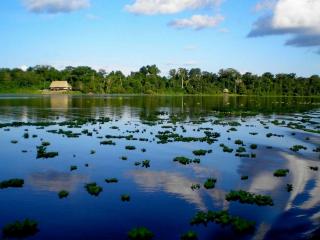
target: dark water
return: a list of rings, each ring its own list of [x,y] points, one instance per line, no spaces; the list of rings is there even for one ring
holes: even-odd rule
[[[34,219],[39,223],[39,232],[29,239],[127,239],[127,232],[135,227],[145,226],[155,234],[155,239],[180,239],[180,235],[191,229],[198,234],[199,239],[306,239],[320,231],[320,186],[319,171],[311,171],[310,166],[320,166],[319,152],[313,151],[320,146],[320,98],[314,98],[192,97],[92,96],[7,96],[0,96],[0,123],[25,122],[57,122],[43,128],[38,126],[0,127],[0,181],[12,178],[23,178],[25,182],[24,188],[0,190],[0,227],[15,220]],[[190,221],[197,211],[218,210],[227,210],[232,214],[256,222],[255,232],[240,236],[230,228],[211,223],[206,226],[191,226]],[[241,190],[272,196],[275,206],[259,206],[225,201],[225,195],[231,190]],[[167,130],[187,137],[203,137],[205,130],[222,134],[212,145],[205,142],[172,142],[157,145],[157,132]],[[201,164],[182,165],[172,160],[178,156],[196,158],[191,151],[199,149],[212,150],[212,153],[200,157]],[[43,140],[50,142],[49,150],[59,152],[58,157],[47,159],[36,159],[37,148]],[[61,126],[57,124],[68,120],[107,117],[112,120],[104,123],[87,123],[80,126]],[[132,135],[136,138],[147,138],[148,141],[112,139],[117,145],[99,145],[106,135]],[[235,156],[236,139],[243,140],[247,153],[256,153],[256,158]],[[91,182],[97,182],[104,189],[98,197],[89,195],[83,185]],[[81,134],[77,139],[47,131],[60,129],[69,130],[76,134],[86,129],[93,135]],[[217,178],[216,188],[208,190],[202,187],[208,177]],[[273,172],[281,168],[289,169],[290,173],[284,178],[273,177]],[[242,125],[235,127],[237,131],[228,131],[232,126],[215,122],[218,118],[225,123],[236,121]],[[150,160],[150,169],[134,165],[135,161]],[[57,194],[61,189],[71,192],[67,198],[59,199]],[[297,152],[289,150],[294,145],[302,145],[308,148]],[[104,179],[115,177],[120,181],[115,184],[107,184]],[[222,152],[221,143],[235,150],[231,153]],[[121,194],[130,194],[130,202],[121,202]],[[201,183],[201,190],[191,190],[191,184]],[[286,192],[286,184],[293,184],[293,192]],[[290,128],[289,122],[299,124],[301,129]],[[126,145],[134,145],[137,150],[125,150]],[[265,137],[268,132],[284,136]],[[256,151],[249,148],[251,144],[258,144]],[[27,129],[30,136],[28,139],[22,138]],[[271,122],[276,119],[284,122],[279,125]],[[239,180],[244,175],[250,176],[247,181]],[[71,164],[79,168],[75,171],[70,171]],[[17,140],[18,144],[12,144],[11,140]],[[121,156],[126,156],[128,160],[121,160]]]

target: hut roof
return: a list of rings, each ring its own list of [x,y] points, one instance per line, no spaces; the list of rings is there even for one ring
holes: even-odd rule
[[[50,88],[69,88],[72,86],[66,81],[54,81],[50,84]]]

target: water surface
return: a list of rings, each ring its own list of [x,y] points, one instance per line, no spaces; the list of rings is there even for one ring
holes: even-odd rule
[[[26,184],[20,189],[0,189],[0,226],[18,220],[29,218],[38,221],[40,231],[29,239],[127,239],[127,231],[138,226],[145,226],[155,234],[155,239],[180,239],[180,235],[189,230],[196,232],[201,239],[307,239],[318,232],[320,203],[320,185],[319,172],[310,170],[310,166],[319,167],[319,152],[315,151],[320,145],[320,98],[312,98],[206,97],[162,97],[117,95],[111,96],[29,96],[1,95],[0,100],[0,180],[23,178]],[[211,223],[206,226],[191,226],[190,221],[197,211],[224,210],[234,215],[257,222],[254,233],[239,235],[230,228]],[[272,196],[275,206],[259,206],[225,201],[225,195],[231,190],[241,190]],[[187,137],[204,137],[206,131],[221,134],[213,143],[197,141],[159,143],[158,133],[168,131]],[[50,142],[49,151],[57,151],[59,156],[48,159],[37,159],[37,147],[44,141]],[[98,197],[89,195],[83,185],[91,182],[97,182],[104,189]],[[200,164],[182,165],[172,160],[178,156],[201,159]],[[238,139],[242,140],[249,157],[236,157],[236,150],[239,146],[234,143]],[[216,188],[208,190],[202,187],[208,177],[217,178]],[[273,177],[273,172],[279,168],[290,169],[289,176],[282,178]],[[198,149],[213,150],[205,156],[197,157],[191,152]],[[77,138],[53,132],[58,129],[80,134]],[[150,169],[135,165],[136,161],[150,160]],[[67,190],[71,194],[65,199],[58,199],[59,190]],[[295,152],[289,149],[295,145],[302,145],[308,149]],[[107,184],[104,179],[115,177],[120,181],[115,184]],[[220,143],[234,149],[232,153],[223,152]],[[130,202],[121,202],[121,194],[130,194]],[[112,140],[116,145],[100,145],[102,140]],[[191,190],[191,184],[201,184],[200,190]],[[293,184],[293,191],[286,192],[286,184]],[[136,150],[125,150],[128,145],[136,146]],[[71,164],[79,168],[75,171],[70,171]],[[131,135],[128,139],[111,137]],[[250,144],[257,144],[257,149],[250,149]],[[240,176],[249,176],[248,180],[242,181]],[[14,122],[28,123],[17,127]],[[38,125],[45,122],[49,123],[44,128]],[[266,137],[269,132],[279,136]],[[22,137],[28,131],[29,138]],[[126,156],[128,160],[122,160],[121,156]],[[92,119],[105,119],[96,122]],[[14,145],[11,140],[18,140]]]

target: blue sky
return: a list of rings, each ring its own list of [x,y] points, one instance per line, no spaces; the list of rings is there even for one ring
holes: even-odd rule
[[[293,6],[298,1],[307,3],[307,0],[178,0],[69,0],[2,0],[0,4],[0,53],[0,67],[10,67],[33,66],[39,64],[51,65],[60,69],[70,65],[74,66],[87,65],[97,69],[103,68],[108,71],[120,69],[126,73],[138,70],[142,65],[157,64],[164,75],[172,68],[184,67],[189,68],[198,67],[207,71],[216,72],[220,69],[232,67],[242,72],[248,71],[259,74],[268,71],[275,73],[284,72],[288,73],[293,72],[305,76],[319,74],[320,64],[320,56],[317,52],[320,48],[320,35],[317,26],[320,17],[313,16],[313,11],[318,11],[319,4],[312,6]],[[301,18],[305,24],[301,26],[286,13],[290,11],[297,11],[294,15]],[[272,25],[259,24],[266,19],[272,19]],[[301,7],[309,7],[311,12],[299,12]],[[288,6],[296,8],[286,10]]]

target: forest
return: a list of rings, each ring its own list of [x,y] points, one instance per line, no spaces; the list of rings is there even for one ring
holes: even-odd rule
[[[4,68],[0,68],[0,92],[5,93],[13,93],[19,90],[22,91],[32,90],[36,91],[48,89],[52,81],[57,80],[64,80],[69,82],[72,86],[74,91],[82,93],[113,94],[117,93],[122,94],[195,94],[222,94],[226,88],[230,94],[249,95],[278,96],[282,95],[291,96],[316,96],[320,95],[320,79],[319,75],[313,75],[309,77],[300,77],[293,73],[284,73],[274,74],[267,72],[261,75],[257,75],[249,72],[242,74],[238,71],[234,69],[222,69],[217,73],[212,73],[196,68],[189,69],[182,68],[170,70],[168,76],[163,76],[156,65],[150,65],[141,67],[138,72],[133,72],[126,76],[120,71],[113,71],[108,73],[104,70],[97,71],[87,66],[72,67],[70,66],[62,70],[58,70],[51,66],[38,65],[33,67],[29,67],[26,71],[16,68],[12,69]]]

